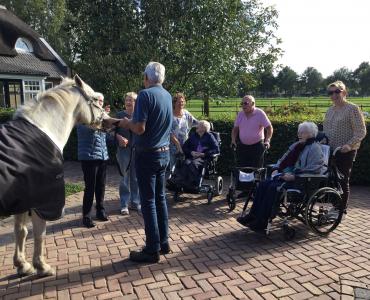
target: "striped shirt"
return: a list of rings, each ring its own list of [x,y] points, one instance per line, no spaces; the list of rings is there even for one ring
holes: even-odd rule
[[[362,140],[366,134],[366,128],[364,118],[362,113],[358,106],[350,102],[346,102],[342,107],[334,106],[330,107],[326,113],[323,125],[323,129],[325,133],[329,139],[329,144],[332,149],[342,146],[346,144],[350,145],[353,151],[359,149]]]

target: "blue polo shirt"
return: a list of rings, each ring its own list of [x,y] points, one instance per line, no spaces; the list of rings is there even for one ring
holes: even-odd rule
[[[167,91],[160,85],[156,85],[140,91],[136,101],[132,120],[135,123],[146,122],[145,131],[142,135],[135,135],[135,146],[139,149],[157,148],[159,147],[168,146],[170,141],[170,130],[171,132],[173,114],[172,109],[172,98],[168,91]]]

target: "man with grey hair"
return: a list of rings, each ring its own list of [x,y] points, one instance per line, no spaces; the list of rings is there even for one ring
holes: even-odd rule
[[[169,161],[169,151],[170,133],[172,125],[172,97],[162,86],[165,75],[165,67],[161,64],[157,62],[151,62],[145,67],[144,78],[144,83],[145,89],[139,93],[134,110],[133,116],[131,120],[125,118],[120,121],[119,126],[125,128],[130,129],[136,135],[134,143],[135,151],[135,163],[141,203],[141,208],[145,225],[146,245],[141,251],[134,251],[130,252],[130,260],[138,262],[158,262],[160,258],[159,254],[167,254],[171,252],[168,241],[168,215],[165,191],[165,171]]]

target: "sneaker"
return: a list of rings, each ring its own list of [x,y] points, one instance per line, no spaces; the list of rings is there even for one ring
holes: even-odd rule
[[[94,223],[90,217],[83,217],[83,225],[88,228],[92,228],[96,226],[96,224]]]
[[[135,262],[144,263],[144,262],[151,263],[155,263],[159,262],[160,258],[159,252],[152,253],[148,253],[144,251],[146,250],[144,249],[140,251],[131,251],[130,254],[130,260]]]
[[[121,212],[121,215],[129,215],[129,209],[127,207],[123,207],[125,208],[122,208],[120,212]]]

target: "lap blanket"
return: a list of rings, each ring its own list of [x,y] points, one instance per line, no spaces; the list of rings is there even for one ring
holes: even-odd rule
[[[62,216],[65,203],[64,174],[63,171],[63,157],[60,151],[57,147],[47,135],[31,123],[23,119],[17,119],[0,125],[0,216],[4,216],[26,212],[32,209],[37,213],[39,217],[45,220],[54,220],[58,219]]]

